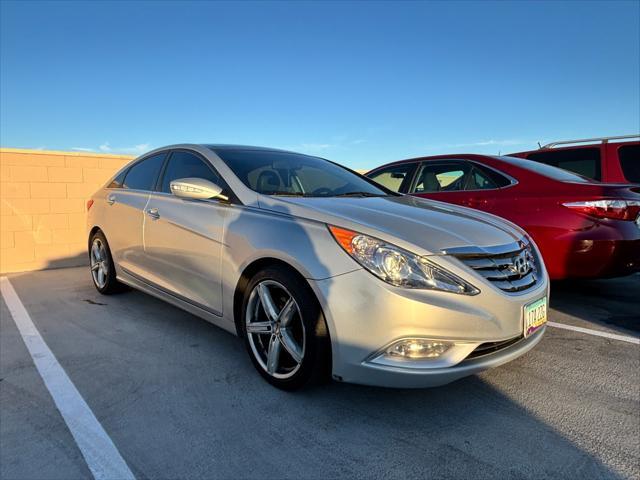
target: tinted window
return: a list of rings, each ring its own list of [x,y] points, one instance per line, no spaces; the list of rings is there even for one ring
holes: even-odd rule
[[[470,170],[470,166],[462,162],[432,163],[428,162],[422,164],[421,168],[418,174],[416,183],[413,189],[414,193],[434,192],[443,191],[457,191],[465,189],[466,177]]]
[[[405,180],[411,173],[416,164],[405,163],[403,164],[395,165],[378,170],[367,176],[371,179],[391,190],[396,191],[400,191],[402,185]]]
[[[498,188],[506,187],[507,185],[511,185],[511,180],[495,171],[488,168],[485,168],[474,164],[467,178],[465,190],[488,190]]]
[[[123,184],[125,175],[127,174],[127,170],[123,170],[125,171],[120,172],[111,182],[107,187],[108,188],[123,188]]]
[[[342,167],[323,159],[294,153],[272,151],[219,149],[215,151],[242,182],[249,188],[261,194],[329,197],[340,195],[388,195],[390,192],[377,187],[374,183]]]
[[[640,144],[630,145],[621,146],[618,150],[620,164],[626,179],[631,182],[640,183]]]
[[[600,148],[576,148],[578,149],[554,150],[533,153],[528,155],[527,159],[543,163],[574,172],[586,177],[598,180],[601,179]]]
[[[509,157],[505,156],[498,159],[516,166],[558,181],[565,181],[585,183],[591,183],[590,179],[568,171],[538,162],[514,157]]]
[[[160,170],[162,166],[166,153],[162,153],[150,157],[135,164],[129,169],[124,179],[123,188],[143,190],[153,190]]]
[[[170,182],[174,180],[193,177],[206,179],[216,184],[224,189],[225,187],[218,174],[214,172],[213,168],[207,165],[204,161],[194,154],[184,151],[173,152],[168,162],[164,173],[161,187],[161,191],[167,193],[171,193],[170,186]]]

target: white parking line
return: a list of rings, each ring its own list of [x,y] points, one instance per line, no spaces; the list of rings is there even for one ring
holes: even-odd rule
[[[35,326],[8,278],[0,277],[1,291],[8,308],[37,369],[81,452],[95,480],[135,480],[134,476],[112,441],[49,348]]]
[[[591,335],[596,336],[608,338],[631,343],[636,344],[640,344],[640,338],[629,336],[615,334],[607,332],[599,331],[571,325],[564,324],[553,322],[548,322],[548,325],[557,328],[574,331]]]

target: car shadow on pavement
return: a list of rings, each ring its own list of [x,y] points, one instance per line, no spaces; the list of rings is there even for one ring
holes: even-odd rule
[[[536,384],[547,381],[535,362],[527,361],[535,350],[498,370],[513,369],[512,385],[489,372],[434,389],[398,390],[332,383],[293,393],[282,392],[268,385],[255,371],[240,339],[198,318],[135,290],[107,298],[94,291],[87,269],[68,269],[11,276],[11,280],[48,344],[138,478],[624,478],[517,401],[516,392],[523,389],[537,390]],[[29,360],[3,357],[2,405],[4,422],[23,423],[20,392],[13,388]],[[26,443],[19,428],[5,428],[2,443],[25,447],[25,452],[45,448],[53,440],[29,423],[26,428],[34,430]],[[22,459],[13,458],[6,476],[20,477]],[[36,408],[56,411],[49,398],[43,397]],[[562,413],[562,408],[552,399],[546,408]],[[10,342],[14,331],[4,330],[3,339]],[[588,404],[580,407],[589,416]],[[597,434],[583,432],[584,439]]]
[[[640,299],[640,274],[635,274],[630,276],[612,279],[557,281],[552,284],[550,307],[568,315],[590,322],[599,323],[622,333],[627,333],[631,332],[640,333],[640,310],[638,306]]]

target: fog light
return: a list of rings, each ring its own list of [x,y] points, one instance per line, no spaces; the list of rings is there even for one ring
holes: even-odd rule
[[[385,352],[386,356],[413,359],[434,359],[439,357],[447,351],[452,345],[449,343],[423,339],[405,339],[395,343],[389,347]]]

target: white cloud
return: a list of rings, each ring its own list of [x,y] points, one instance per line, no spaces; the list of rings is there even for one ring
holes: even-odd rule
[[[348,135],[335,135],[327,139],[330,141],[326,143],[316,142],[305,142],[279,147],[285,150],[288,150],[311,154],[319,154],[331,150],[335,152],[339,150],[350,149],[355,146],[368,142],[366,138],[360,137],[353,138]]]
[[[149,150],[151,150],[151,147],[149,143],[141,143],[143,144],[139,144],[132,146],[134,147],[125,147],[117,149],[119,151],[125,153],[137,154],[141,154]]]
[[[300,144],[284,146],[276,147],[286,150],[309,153],[318,153],[334,147],[337,145],[326,143],[302,143]]]
[[[304,143],[300,145],[301,149],[313,151],[322,151],[330,148],[334,146],[332,144],[310,143]]]
[[[505,147],[536,144],[535,142],[526,140],[516,139],[487,139],[473,142],[442,144],[435,144],[427,145],[423,148],[429,151],[438,151],[444,153],[449,149],[467,148],[472,149],[477,148],[484,151],[488,148],[493,147]]]
[[[476,142],[455,144],[447,145],[450,147],[458,147],[481,146],[502,146],[519,145],[523,144],[528,143],[521,140],[513,139],[508,139],[498,140],[490,139]]]
[[[70,149],[74,151],[85,152],[95,152],[97,151],[105,153],[118,154],[130,154],[139,155],[147,151],[151,150],[151,145],[148,143],[142,143],[127,147],[112,147],[110,142],[104,142],[96,148],[80,147],[73,147]]]

